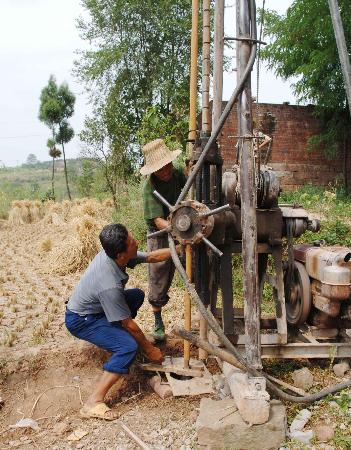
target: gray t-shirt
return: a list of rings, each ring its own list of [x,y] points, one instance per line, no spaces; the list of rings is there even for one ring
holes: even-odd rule
[[[67,306],[68,310],[83,316],[89,314],[95,314],[104,313],[109,322],[115,322],[123,320],[131,316],[130,310],[126,302],[125,297],[124,288],[128,280],[128,274],[117,265],[114,260],[107,256],[103,249],[94,258],[81,278],[69,300]],[[143,252],[137,252],[136,257],[130,260],[127,265],[128,268],[133,268],[138,264],[146,262],[147,254]]]

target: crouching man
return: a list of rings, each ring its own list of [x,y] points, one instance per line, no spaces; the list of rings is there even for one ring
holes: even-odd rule
[[[103,249],[95,257],[81,278],[68,302],[67,307],[65,321],[67,328],[73,336],[92,343],[101,348],[112,352],[112,356],[104,365],[102,375],[79,413],[84,417],[91,417],[112,420],[116,419],[117,413],[109,408],[104,402],[105,396],[114,383],[127,373],[134,359],[139,346],[150,361],[156,363],[161,363],[163,359],[161,351],[150,343],[134,320],[144,300],[144,292],[139,289],[124,289],[128,279],[126,268],[133,268],[140,263],[156,263],[170,258],[170,249],[160,249],[149,253],[137,252],[138,245],[136,241],[122,224],[109,224],[103,228],[99,236]]]

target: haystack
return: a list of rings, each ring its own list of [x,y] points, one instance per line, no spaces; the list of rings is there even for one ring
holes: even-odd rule
[[[100,248],[98,240],[98,234],[102,226],[92,217],[86,215],[76,219],[70,224],[70,229],[72,232],[69,237],[53,250],[52,255],[52,267],[54,272],[63,275],[80,271],[85,269],[93,258],[98,252]]]
[[[25,223],[22,217],[21,208],[21,202],[19,201],[13,201],[11,205],[11,208],[9,212],[8,220],[10,224],[17,225],[21,225]]]
[[[63,209],[62,204],[53,202],[52,203],[47,202],[45,215],[43,221],[44,223],[56,225],[62,225],[66,223],[65,221]]]
[[[31,203],[30,201],[29,209],[30,221],[31,223],[35,223],[39,222],[42,218],[41,205],[40,201],[32,201]]]

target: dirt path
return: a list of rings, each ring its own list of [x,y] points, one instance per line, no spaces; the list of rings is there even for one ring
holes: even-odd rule
[[[0,448],[58,448],[129,448],[138,448],[118,425],[96,420],[85,421],[79,418],[80,396],[84,399],[90,390],[91,385],[101,372],[102,362],[107,358],[107,354],[70,336],[63,323],[65,303],[81,274],[62,276],[50,274],[50,253],[42,250],[42,241],[51,239],[53,247],[66,238],[65,228],[34,223],[11,228],[4,221],[0,225],[0,251],[1,257],[0,278],[0,395],[5,402],[0,417]],[[153,448],[194,448],[196,439],[194,427],[200,398],[161,400],[148,387],[146,375],[135,368],[123,390],[111,393],[109,401],[118,408],[124,423]],[[173,288],[170,305],[165,311],[166,326],[182,320],[182,304],[179,288]],[[22,429],[8,430],[8,426],[15,423],[20,419],[31,416],[39,422],[40,430],[36,432]],[[139,322],[147,332],[152,328],[152,314],[146,301],[139,315]],[[130,286],[147,288],[145,267],[131,273]],[[88,434],[75,443],[66,439],[76,429],[83,429]],[[164,350],[168,353],[178,353],[179,347],[170,339],[170,347]],[[32,408],[40,395],[38,403]]]

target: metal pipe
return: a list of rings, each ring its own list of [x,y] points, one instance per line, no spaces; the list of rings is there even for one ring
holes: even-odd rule
[[[189,126],[188,141],[194,142],[196,138],[196,133],[197,129],[196,122],[196,114],[197,92],[198,59],[198,20],[199,4],[199,0],[192,0],[192,19],[191,42],[191,50],[190,73],[190,91],[189,95],[190,99],[189,116]]]
[[[153,194],[154,196],[158,198],[161,202],[162,203],[171,211],[172,211],[173,207],[162,195],[155,190],[154,189]]]
[[[236,101],[241,90],[245,82],[251,71],[255,61],[257,45],[253,43],[251,50],[250,58],[247,66],[242,76],[226,106],[219,120],[215,129],[212,133],[206,145],[192,171],[176,202],[175,206],[178,206],[180,202],[184,199],[186,195],[193,183],[197,175],[203,164],[203,162],[207,155],[213,144],[217,138],[233,106]]]
[[[251,365],[261,369],[260,326],[260,308],[258,274],[257,231],[257,220],[256,216],[257,196],[253,149],[252,141],[244,138],[241,148],[240,155],[241,212],[242,244],[243,274],[243,291],[245,302],[245,326],[247,362]],[[246,80],[244,87],[238,98],[238,115],[240,134],[247,135],[252,135],[252,115],[251,76],[249,75]],[[249,0],[237,0],[237,33],[239,37],[251,37],[251,26],[255,30],[256,18],[255,9],[250,11]],[[251,48],[250,42],[241,40],[238,44],[237,64],[239,80],[246,69],[250,58]]]
[[[158,231],[150,233],[147,236],[147,238],[151,238],[159,236],[169,232],[172,230],[172,226],[167,226],[167,227]]]
[[[209,133],[211,125],[210,123],[209,104],[210,76],[210,8],[211,0],[203,0],[203,17],[202,50],[202,103],[201,107],[202,111],[202,124],[201,131],[204,133]]]
[[[185,330],[190,331],[191,329],[191,298],[187,290],[184,297],[184,326]],[[185,249],[186,261],[186,273],[189,279],[192,280],[192,252],[191,245],[187,244]],[[188,340],[184,340],[184,368],[189,368],[190,354],[190,344]]]
[[[214,29],[214,53],[213,76],[213,97],[212,120],[212,129],[215,129],[221,115],[222,107],[223,79],[223,65],[224,43],[224,0],[216,0],[215,5],[215,16],[214,20],[215,24]]]
[[[348,101],[350,113],[351,115],[351,68],[349,56],[346,43],[344,31],[341,18],[339,5],[337,0],[328,0],[336,41],[344,80],[346,93]]]
[[[207,239],[208,238],[203,237],[202,240],[216,255],[217,253],[217,256],[221,257],[223,254],[214,244]]]
[[[214,209],[208,212],[199,214],[199,217],[201,217],[205,218],[210,216],[221,212],[224,211],[230,210],[231,208],[229,204],[227,204],[220,207]]]

